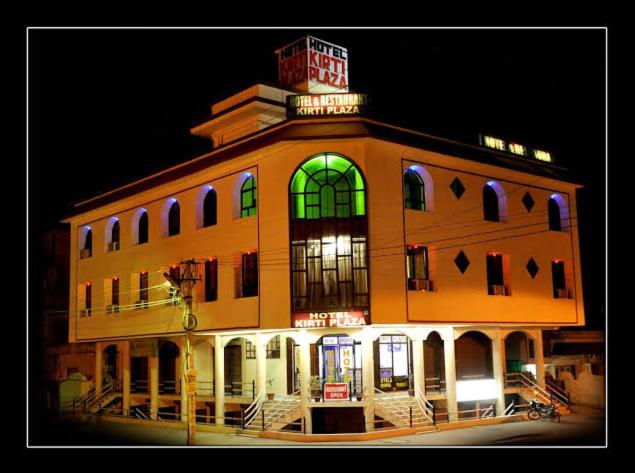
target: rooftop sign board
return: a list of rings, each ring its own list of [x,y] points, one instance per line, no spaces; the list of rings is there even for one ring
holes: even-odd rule
[[[277,50],[279,74],[279,83],[283,85],[313,93],[348,92],[348,53],[347,49],[310,36],[306,36]]]
[[[482,146],[520,156],[547,162],[552,162],[552,157],[550,153],[546,151],[532,148],[517,143],[506,141],[496,137],[480,134],[480,142]]]
[[[369,99],[368,94],[350,93],[335,93],[331,94],[299,95],[293,95],[287,96],[287,118],[326,116],[358,115],[365,113],[368,107]]]

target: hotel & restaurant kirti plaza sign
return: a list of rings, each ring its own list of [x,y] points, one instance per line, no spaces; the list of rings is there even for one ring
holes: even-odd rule
[[[362,114],[366,111],[369,100],[367,94],[351,93],[334,93],[332,94],[296,95],[291,95],[287,97],[287,118],[329,116],[354,115],[358,115]]]

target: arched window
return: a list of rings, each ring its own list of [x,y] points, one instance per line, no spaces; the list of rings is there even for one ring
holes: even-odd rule
[[[168,215],[168,236],[172,236],[180,234],[180,207],[178,201],[175,200],[170,207]]]
[[[240,198],[241,218],[248,217],[256,214],[256,195],[257,197],[256,188],[256,183],[255,179],[253,175],[249,175],[242,184],[240,194]]]
[[[84,227],[80,233],[79,237],[80,251],[80,258],[86,258],[92,256],[92,229],[89,227]]]
[[[149,222],[148,219],[148,215],[146,211],[142,211],[139,216],[138,225],[138,239],[137,244],[143,244],[148,242],[148,226]]]
[[[119,250],[120,246],[120,224],[118,220],[113,223],[111,231],[109,250],[111,251],[115,251]]]
[[[325,153],[311,158],[302,164],[293,175],[289,186],[290,198],[290,235],[292,279],[292,305],[294,310],[316,310],[325,311],[358,309],[363,310],[369,307],[367,246],[368,240],[364,178],[352,161],[340,155]]]
[[[498,197],[493,188],[487,185],[483,189],[483,199],[484,219],[490,221],[498,222],[499,219]]]
[[[417,172],[412,169],[408,169],[404,175],[404,192],[405,208],[410,209],[425,211],[425,187],[423,181]]]
[[[566,231],[569,227],[569,218],[567,205],[563,198],[559,194],[554,194],[549,197],[548,205],[549,229],[555,231]]]
[[[324,154],[309,160],[295,173],[291,185],[291,214],[292,218],[318,219],[331,217],[346,218],[365,215],[365,192],[364,183],[360,173],[353,163],[342,157],[331,154]]]
[[[210,188],[205,195],[203,202],[203,227],[207,227],[209,226],[216,225],[217,221],[217,196],[216,191],[212,188]]]
[[[484,219],[489,221],[498,222],[506,221],[506,196],[501,186],[497,183],[493,181],[489,181],[483,188],[483,203]]]

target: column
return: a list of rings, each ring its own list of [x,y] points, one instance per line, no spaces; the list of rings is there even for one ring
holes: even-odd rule
[[[103,353],[102,344],[96,341],[95,346],[95,358],[94,381],[96,398],[100,396],[102,390],[103,372]]]
[[[505,387],[504,368],[505,352],[504,341],[499,330],[497,330],[492,339],[493,372],[497,385],[497,393],[496,412],[497,416],[502,416],[506,408],[505,401]]]
[[[537,381],[539,385],[544,387],[545,383],[545,374],[544,355],[543,346],[542,329],[538,329],[535,331],[534,344],[534,358],[536,366],[536,375]]]
[[[215,406],[215,419],[217,425],[224,425],[224,403],[225,399],[224,388],[224,349],[222,336],[216,335],[215,338],[215,362],[214,366]]]
[[[449,415],[448,420],[451,422],[458,420],[458,406],[456,392],[456,374],[455,351],[454,330],[451,328],[445,332],[444,341],[444,356],[445,372],[446,394],[446,402]]]
[[[149,366],[150,398],[150,403],[151,419],[156,420],[158,411],[159,380],[158,377],[158,356],[149,356],[148,359]]]
[[[365,391],[366,396],[364,399],[367,404],[364,410],[365,422],[366,431],[372,431],[375,427],[374,420],[375,416],[374,403],[374,384],[375,380],[374,369],[374,356],[372,332],[362,338],[361,342],[362,354],[362,381]]]
[[[412,339],[413,361],[413,387],[415,390],[415,398],[419,389],[425,396],[425,368],[423,340],[419,339]]]
[[[256,333],[255,340],[256,362],[256,395],[260,393],[265,393],[268,391],[266,370],[266,343],[265,336]]]
[[[302,333],[299,340],[300,346],[300,394],[303,416],[305,420],[305,425],[306,433],[311,433],[312,431],[311,413],[310,384],[311,371],[310,346],[306,333]]]
[[[123,394],[123,411],[125,416],[129,415],[130,405],[131,374],[130,367],[130,341],[126,341],[122,343],[121,357],[122,356],[123,384],[122,388]]]

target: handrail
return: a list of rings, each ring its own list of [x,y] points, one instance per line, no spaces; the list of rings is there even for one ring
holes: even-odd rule
[[[570,404],[570,395],[568,391],[562,388],[557,384],[553,381],[546,379],[545,384],[546,389],[550,392],[553,392],[560,396],[562,399],[566,399],[566,404],[568,408]]]
[[[417,386],[416,391],[416,401],[419,408],[428,419],[434,423],[434,406],[426,399],[424,394],[420,386]]]
[[[515,404],[513,400],[512,401],[505,409],[502,415],[503,416],[509,416],[513,414],[514,412],[514,408]]]
[[[479,416],[480,418],[487,417],[494,417],[494,405],[492,404]]]
[[[564,405],[564,406],[569,407],[569,401],[561,395],[559,393],[549,392],[537,383],[529,378],[523,373],[519,373],[520,380],[526,386],[537,391],[548,400],[552,400],[555,396],[557,402]]]
[[[243,428],[247,427],[255,418],[260,411],[262,406],[265,395],[264,391],[260,391],[252,403],[245,409],[244,413],[244,417]]]

